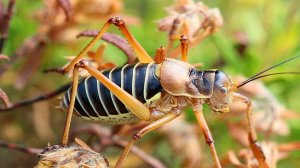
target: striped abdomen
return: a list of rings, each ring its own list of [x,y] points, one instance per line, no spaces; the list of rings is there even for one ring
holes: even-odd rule
[[[110,91],[102,84],[98,80],[91,76],[81,81],[78,85],[77,96],[76,95],[74,110],[81,116],[85,118],[94,120],[98,120],[103,123],[110,124],[121,124],[125,123],[134,122],[138,120],[136,116],[126,108],[124,104]],[[147,100],[152,98],[153,96],[162,91],[162,86],[161,88],[160,82],[155,73],[156,67],[157,69],[157,64],[137,64],[135,65],[128,65],[103,72],[104,75],[119,86],[124,90],[136,98],[144,104]],[[66,93],[63,98],[63,105],[66,109],[69,105],[71,90],[70,88]]]

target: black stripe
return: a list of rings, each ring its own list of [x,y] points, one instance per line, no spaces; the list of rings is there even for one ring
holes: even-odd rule
[[[145,98],[149,99],[153,97],[155,95],[163,90],[162,85],[161,87],[160,81],[156,75],[155,73],[157,66],[157,64],[152,64],[147,73],[149,73],[147,87],[147,97]]]
[[[116,84],[121,87],[121,74],[122,68],[117,68],[113,71],[112,75],[112,79],[111,80]],[[123,113],[127,113],[129,112],[126,108],[124,104],[115,96],[113,96],[116,103],[120,112],[120,113],[125,114]]]
[[[75,99],[74,110],[75,111],[79,114],[78,115],[89,117],[84,111],[77,100],[78,99]],[[67,102],[63,104],[66,106],[64,107],[69,108],[70,104],[70,99],[69,95],[71,95],[71,93],[72,89],[70,87],[66,93],[65,92],[64,98],[66,101]]]
[[[147,101],[144,98],[144,93],[143,95],[145,81],[146,73],[147,68],[148,64],[141,64],[136,67],[136,72],[135,89],[136,97],[140,102],[144,103]]]
[[[130,65],[126,67],[125,67],[123,71],[124,71],[124,75],[123,78],[124,76],[123,82],[124,80],[124,87],[123,89],[127,92],[132,95],[132,85],[133,73],[133,69],[135,65]]]
[[[103,84],[99,83],[100,89],[101,94],[103,103],[104,103],[107,108],[109,114],[112,115],[118,115],[118,113],[114,106],[114,105],[111,98],[110,92]],[[105,71],[103,74],[108,78],[109,78],[109,74],[110,70],[109,71]]]
[[[79,112],[81,116],[89,117],[88,114],[86,114],[84,110],[78,101],[76,97],[75,101],[74,108]]]
[[[103,106],[99,97],[99,95],[97,91],[97,80],[93,77],[89,77],[91,78],[88,78],[87,82],[87,86],[88,90],[87,90],[89,94],[91,102],[89,103],[92,103],[96,110],[99,115],[104,116],[108,116],[108,115],[105,110]]]
[[[92,102],[89,102],[89,100],[86,93],[87,91],[85,85],[85,80],[88,80],[86,79],[79,85],[78,86],[77,95],[78,99],[82,100],[80,101],[83,107],[89,115],[93,116],[94,117],[98,117],[98,116],[94,111],[91,105]]]

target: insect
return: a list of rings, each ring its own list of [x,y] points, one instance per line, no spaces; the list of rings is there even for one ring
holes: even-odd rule
[[[257,136],[252,122],[251,101],[246,97],[234,92],[240,87],[253,80],[272,75],[296,73],[298,72],[291,72],[264,74],[265,72],[294,59],[300,56],[291,58],[262,71],[243,82],[238,84],[232,82],[229,76],[220,70],[198,70],[187,62],[188,41],[185,36],[181,36],[182,59],[181,61],[169,58],[165,58],[163,52],[158,52],[155,62],[135,39],[128,30],[123,20],[117,17],[108,20],[94,39],[66,66],[55,71],[62,73],[68,73],[73,67],[73,81],[72,86],[65,94],[62,101],[62,106],[68,109],[67,119],[62,140],[62,145],[67,145],[72,114],[74,110],[79,115],[88,119],[97,120],[101,123],[118,125],[143,120],[150,121],[150,124],[146,126],[133,135],[123,152],[115,167],[121,167],[123,161],[128,154],[133,144],[147,133],[171,121],[180,115],[186,107],[192,106],[195,116],[212,154],[216,166],[221,167],[214,144],[214,140],[204,117],[201,106],[205,103],[209,105],[213,111],[222,113],[229,112],[229,107],[233,100],[241,101],[247,104],[246,110],[249,134],[249,141],[250,147],[258,161],[260,167],[267,167],[265,160],[265,156],[257,141]],[[102,73],[96,69],[88,62],[82,59],[84,55],[103,35],[111,24],[118,27],[127,40],[138,57],[139,63],[132,65],[127,65],[109,70]],[[90,73],[90,77],[78,82],[78,69],[83,69]],[[163,51],[162,47],[159,51]]]

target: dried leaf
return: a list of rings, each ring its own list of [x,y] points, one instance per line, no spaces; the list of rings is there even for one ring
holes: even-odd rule
[[[201,2],[195,2],[191,0],[177,0],[175,5],[170,7],[166,8],[166,12],[170,15],[158,21],[158,26],[161,31],[168,31],[171,38],[175,37],[179,37],[183,34],[187,36],[189,40],[193,40],[200,30],[209,28],[212,33],[218,30],[223,24],[223,20],[219,10],[215,8],[211,9],[209,8]]]
[[[283,144],[278,144],[274,142],[270,141],[261,141],[261,146],[264,152],[266,157],[266,161],[267,165],[271,168],[275,168],[278,162],[279,161],[286,158],[290,153],[291,152],[296,150],[300,150],[300,143],[298,142],[294,142]],[[237,155],[232,151],[228,152],[227,156],[226,157],[222,159],[222,163],[226,164],[228,167],[228,163],[225,161],[228,159],[230,163],[236,166],[243,167],[253,168],[257,168],[258,164],[251,150],[247,149],[242,149],[237,152],[239,154]],[[244,161],[243,164],[240,160]]]
[[[233,151],[229,151],[227,155],[228,155],[228,158],[231,163],[235,166],[240,166],[241,168],[242,165],[240,161],[238,159],[236,155]]]
[[[56,0],[59,5],[63,10],[65,14],[66,18],[66,22],[67,21],[71,18],[72,11],[71,2],[70,4],[69,0]]]
[[[0,54],[0,60],[9,60],[9,57],[3,54]]]
[[[170,15],[158,21],[159,30],[168,32],[169,40],[166,49],[167,53],[172,50],[174,40],[179,40],[181,35],[185,35],[189,41],[189,48],[193,47],[198,44],[202,41],[209,35],[217,31],[223,24],[223,19],[219,11],[219,9],[215,8],[212,9],[208,7],[202,2],[195,2],[192,0],[177,0],[175,5],[170,7],[166,8],[167,13]],[[179,45],[168,55],[172,58],[176,58],[180,52],[181,49]]]
[[[21,71],[20,71],[15,83],[16,88],[21,89],[24,87],[32,76],[32,75],[38,68],[42,62],[43,54],[44,49],[46,45],[46,43],[43,38],[35,37],[32,40],[36,39],[36,41],[33,41],[33,43],[28,44],[33,46],[26,48],[28,49],[23,50],[23,53],[18,53],[28,57],[27,58],[25,64],[22,66]],[[29,43],[24,43],[27,44]]]
[[[230,132],[231,137],[244,146],[248,146],[249,142],[248,138],[248,134],[247,130],[242,127],[238,124],[235,124],[228,122],[226,123],[229,129],[229,134]]]
[[[9,108],[11,106],[11,102],[10,102],[8,97],[6,93],[0,88],[0,99],[4,105],[4,108]]]

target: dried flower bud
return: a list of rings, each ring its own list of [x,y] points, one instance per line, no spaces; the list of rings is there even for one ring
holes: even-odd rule
[[[218,30],[223,24],[223,20],[221,15],[219,9],[215,8],[211,9],[204,4],[205,3],[199,2],[195,3],[194,1],[190,0],[177,0],[175,5],[170,7],[166,8],[166,12],[170,15],[158,21],[159,30],[164,31],[168,31],[171,38],[174,37],[179,37],[183,34],[186,35],[190,39],[194,38],[200,31],[210,28],[210,32],[212,33]]]
[[[209,27],[211,28],[211,33],[213,33],[217,31],[223,24],[223,19],[219,9],[215,8],[211,9],[208,9],[207,14],[206,12],[207,16],[207,20],[208,21],[204,22],[203,27],[205,29]]]
[[[75,145],[77,146],[65,147],[59,147],[55,146],[51,147],[47,147],[40,155],[40,159],[37,166],[34,168],[41,168],[60,167],[68,167],[77,168],[81,167],[98,168],[108,168],[109,166],[108,162],[106,158],[100,154],[90,149]]]

